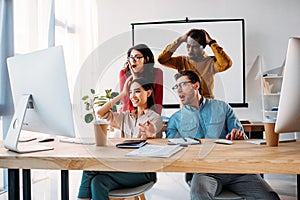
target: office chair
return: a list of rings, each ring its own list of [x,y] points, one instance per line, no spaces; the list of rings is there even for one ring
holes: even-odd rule
[[[134,199],[135,200],[146,200],[144,193],[150,189],[152,188],[155,183],[156,182],[152,181],[147,183],[146,184],[135,187],[129,188],[125,188],[113,190],[109,192],[110,200],[116,200],[125,199],[133,197]]]
[[[215,200],[244,200],[244,198],[239,196],[236,194],[228,190],[224,189],[223,189],[221,193],[217,196],[216,195]],[[190,187],[191,181],[193,174],[189,173],[187,173],[185,177],[186,181],[186,182]]]

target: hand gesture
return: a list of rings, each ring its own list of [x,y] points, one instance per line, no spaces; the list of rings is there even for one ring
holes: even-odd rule
[[[200,30],[203,31],[205,34],[206,40],[206,44],[210,44],[209,43],[212,39],[208,33],[203,29]]]
[[[132,65],[130,61],[127,61],[125,64],[126,68],[130,68],[129,69],[133,78],[134,79],[138,78],[137,74],[133,71],[133,69]]]
[[[131,84],[133,77],[131,74],[126,80],[124,84],[124,86],[122,92],[123,93],[127,94],[129,91],[129,85]]]
[[[196,30],[198,30],[194,28],[192,29],[191,29],[186,33],[182,36],[180,38],[182,42],[186,42],[188,37],[192,31]]]
[[[234,128],[230,133],[226,135],[226,139],[231,140],[243,140],[245,139],[244,132],[238,129]]]
[[[147,122],[143,124],[139,123],[140,128],[139,129],[139,134],[140,134],[142,139],[152,138],[156,138],[156,132],[157,128],[156,128],[155,124],[153,124],[149,119]]]

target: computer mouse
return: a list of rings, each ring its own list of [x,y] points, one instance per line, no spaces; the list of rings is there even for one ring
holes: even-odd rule
[[[46,138],[42,138],[38,139],[38,142],[50,142],[54,141],[54,137],[44,137]]]

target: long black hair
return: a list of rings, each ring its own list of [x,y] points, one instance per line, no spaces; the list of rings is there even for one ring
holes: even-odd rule
[[[132,84],[132,83],[136,82],[146,91],[150,90],[152,91],[150,96],[147,99],[147,108],[148,108],[156,112],[157,112],[154,99],[154,96],[152,83],[149,83],[144,77],[140,77],[140,78],[133,79],[129,87],[130,89],[130,87]],[[132,103],[129,99],[129,102],[132,106]]]
[[[138,76],[140,77],[144,77],[149,83],[153,83],[155,75],[154,66],[155,61],[154,56],[152,52],[148,46],[144,44],[137,44],[129,49],[127,52],[127,57],[131,57],[130,56],[132,50],[136,50],[140,52],[143,56],[145,60],[143,72]],[[131,72],[129,66],[127,66],[126,69],[126,75],[127,77],[131,75]]]

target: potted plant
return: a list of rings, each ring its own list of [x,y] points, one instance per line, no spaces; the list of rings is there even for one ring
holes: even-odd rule
[[[88,112],[88,113],[84,115],[84,120],[86,123],[90,123],[96,120],[96,108],[103,105],[110,100],[115,97],[120,93],[116,92],[112,92],[112,89],[106,89],[105,92],[105,96],[100,95],[96,94],[94,89],[90,89],[90,95],[86,95],[82,97],[82,99],[84,102],[85,110],[89,111]],[[117,110],[116,105],[112,105],[114,106],[111,108],[113,112],[116,112]],[[120,102],[115,103],[118,104],[120,104]]]
[[[96,108],[103,105],[111,99],[118,95],[118,93],[116,92],[112,92],[112,90],[110,89],[105,90],[105,96],[103,96],[96,94],[94,89],[90,89],[90,95],[86,95],[81,98],[84,102],[85,108],[88,112],[88,113],[84,115],[84,122],[89,123],[93,122],[94,128],[95,138],[95,142],[97,146],[106,146],[107,142],[107,133],[108,123],[104,120],[95,120],[97,119],[96,114]],[[116,112],[116,106],[114,105],[111,109]]]

